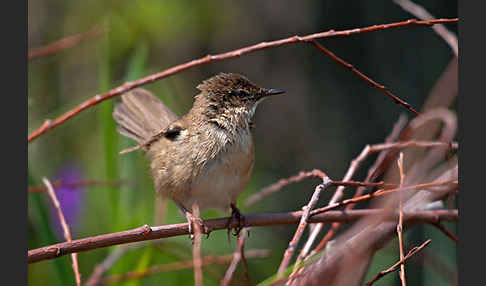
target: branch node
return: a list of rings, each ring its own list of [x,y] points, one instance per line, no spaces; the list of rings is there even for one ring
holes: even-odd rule
[[[142,235],[145,236],[151,233],[152,231],[151,227],[146,224],[142,226]]]

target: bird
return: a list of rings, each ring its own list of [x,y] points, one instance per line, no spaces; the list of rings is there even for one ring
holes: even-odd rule
[[[192,223],[199,223],[205,234],[210,232],[203,220],[193,215],[192,210],[193,204],[197,204],[200,210],[215,209],[223,213],[231,210],[232,218],[236,218],[240,224],[235,229],[237,234],[244,226],[244,217],[236,206],[237,197],[244,189],[250,180],[255,161],[255,150],[252,133],[255,110],[261,101],[273,95],[284,94],[284,89],[264,88],[253,83],[244,76],[236,73],[218,73],[195,87],[201,92],[195,96],[192,108],[181,119],[165,105],[152,93],[139,87],[121,95],[121,101],[116,104],[113,111],[113,117],[117,124],[117,129],[119,133],[136,141],[139,145],[126,151],[141,149],[150,162],[150,168],[155,190],[157,196],[172,199],[184,215],[189,223],[189,232],[192,233]],[[230,231],[231,219],[228,225]]]

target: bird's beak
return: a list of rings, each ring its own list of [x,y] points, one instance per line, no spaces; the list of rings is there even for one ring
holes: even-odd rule
[[[280,89],[269,88],[271,89],[267,89],[265,93],[265,96],[276,95],[285,93],[285,91]]]

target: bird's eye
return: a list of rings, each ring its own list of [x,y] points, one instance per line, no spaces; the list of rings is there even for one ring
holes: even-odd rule
[[[230,93],[228,94],[237,96],[241,97],[245,97],[249,95],[244,91],[242,90],[232,90],[228,92]]]

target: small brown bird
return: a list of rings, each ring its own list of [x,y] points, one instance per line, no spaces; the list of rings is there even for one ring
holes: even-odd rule
[[[143,89],[137,89],[122,95],[122,101],[115,106],[113,116],[118,124],[118,132],[135,140],[140,144],[135,149],[141,148],[146,154],[151,163],[151,171],[157,195],[171,198],[179,207],[189,222],[189,226],[196,221],[191,212],[193,204],[197,204],[201,210],[212,208],[225,212],[231,208],[233,216],[241,222],[242,216],[236,206],[237,197],[246,186],[251,176],[255,158],[254,147],[251,131],[253,115],[258,104],[267,96],[285,93],[281,90],[258,87],[242,75],[221,73],[206,80],[196,87],[201,91],[195,98],[193,106],[187,114],[180,119],[155,96]],[[208,230],[202,220],[198,220],[207,234]]]

